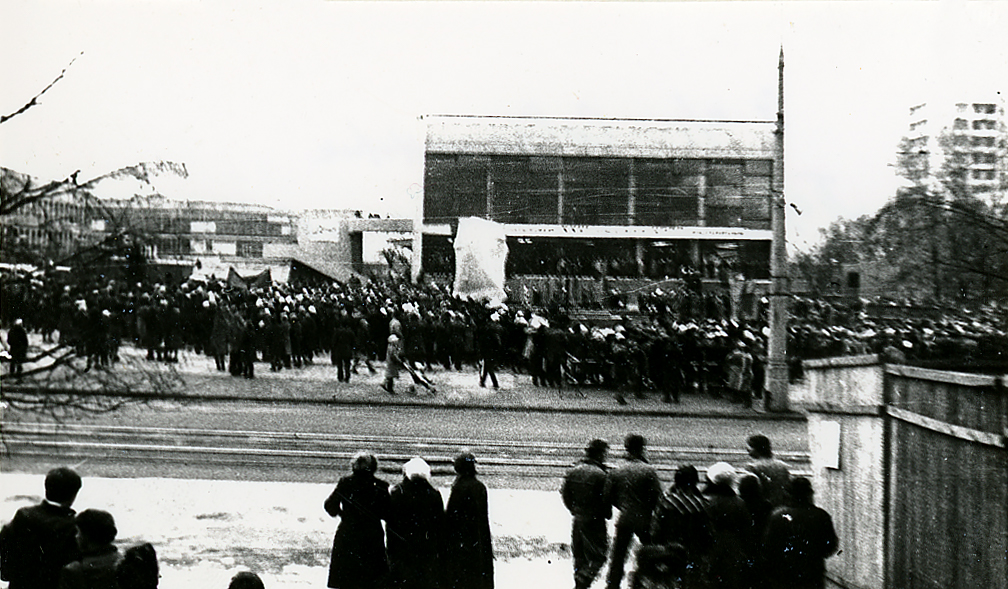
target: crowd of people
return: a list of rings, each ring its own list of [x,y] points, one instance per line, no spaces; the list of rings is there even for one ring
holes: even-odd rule
[[[626,563],[636,539],[636,568],[629,581],[630,588],[667,587],[752,589],[823,588],[826,560],[838,550],[838,540],[829,514],[814,505],[812,485],[806,477],[791,477],[787,464],[774,457],[768,437],[758,434],[747,439],[751,460],[738,468],[721,461],[707,468],[702,489],[697,467],[683,464],[675,472],[674,482],[666,490],[646,455],[646,440],[636,433],[624,439],[625,459],[614,468],[606,464],[609,442],[597,438],[587,444],[584,459],[567,472],[560,487],[561,500],[572,515],[571,547],[575,589],[588,589],[607,563],[606,589],[622,587]],[[338,522],[332,545],[327,586],[336,589],[493,589],[494,561],[487,486],[477,477],[476,456],[466,451],[454,458],[455,477],[446,503],[433,484],[430,464],[418,456],[402,465],[402,477],[394,485],[376,476],[379,460],[369,452],[358,452],[350,461],[350,473],[340,478],[322,508]],[[37,505],[21,508],[0,531],[0,576],[13,589],[157,589],[159,578],[157,551],[151,543],[142,543],[120,550],[114,517],[106,511],[88,508],[78,513],[72,508],[83,481],[70,467],[52,469],[45,478],[45,499]],[[252,572],[240,572],[233,579],[228,589],[263,589],[263,582]],[[618,513],[611,545],[607,529],[615,509]]]
[[[45,499],[39,504],[19,509],[11,521],[0,528],[0,579],[9,582],[8,589],[157,589],[160,577],[156,550],[151,543],[136,544],[121,551],[115,543],[118,531],[113,515],[104,510],[86,509],[78,513],[72,508],[82,484],[80,475],[70,468],[60,467],[50,471],[45,478]],[[227,589],[265,589],[262,580],[255,573],[243,571],[233,577]]]
[[[150,361],[177,362],[180,349],[213,356],[217,369],[239,377],[254,378],[257,362],[268,363],[270,371],[294,370],[327,358],[337,369],[337,380],[346,383],[362,364],[374,372],[373,361],[384,361],[394,335],[397,365],[411,368],[480,369],[480,382],[496,384],[496,367],[528,374],[536,386],[597,385],[640,395],[656,392],[670,403],[686,392],[726,395],[746,404],[762,394],[768,335],[765,299],[747,316],[731,309],[730,297],[696,292],[686,286],[639,296],[635,310],[622,309],[616,321],[590,319],[575,309],[527,307],[471,301],[452,295],[450,287],[432,283],[381,282],[298,285],[279,283],[248,287],[214,279],[188,280],[178,283],[128,283],[106,278],[70,281],[52,279],[42,272],[4,272],[0,281],[2,324],[7,326],[12,372],[20,371],[29,358],[25,334],[33,332],[76,348],[90,367],[110,368],[117,360],[119,347],[127,343],[145,350]],[[1008,307],[994,306],[931,318],[872,318],[862,306],[799,298],[792,302],[787,357],[793,379],[801,378],[801,362],[806,359],[866,353],[885,353],[889,359],[906,363],[1004,361],[1008,343]],[[741,348],[747,356],[744,381],[730,388],[727,382],[733,352]]]
[[[598,438],[587,445],[583,461],[567,473],[561,491],[564,503],[572,515],[571,545],[576,589],[588,589],[608,561],[606,589],[618,589],[623,581],[625,564],[634,537],[639,543],[631,589],[650,587],[760,589],[822,589],[825,579],[824,560],[838,551],[838,540],[829,514],[814,505],[812,485],[806,477],[792,477],[786,464],[773,456],[770,440],[759,433],[747,439],[751,461],[738,468],[722,461],[707,468],[702,490],[698,471],[694,465],[682,465],[676,470],[673,484],[663,491],[656,469],[646,459],[646,440],[633,433],[623,441],[627,459],[614,469],[605,465],[609,443]],[[619,511],[610,548],[607,521],[612,518],[614,506]]]

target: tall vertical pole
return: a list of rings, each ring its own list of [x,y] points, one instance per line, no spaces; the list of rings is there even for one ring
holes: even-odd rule
[[[786,360],[788,309],[788,276],[786,246],[784,182],[784,52],[781,46],[779,62],[778,108],[775,135],[775,159],[773,167],[773,184],[771,197],[772,237],[770,266],[771,280],[769,319],[770,333],[768,347],[768,361],[766,371],[766,391],[765,406],[768,411],[782,412],[789,410],[788,389],[788,370]]]

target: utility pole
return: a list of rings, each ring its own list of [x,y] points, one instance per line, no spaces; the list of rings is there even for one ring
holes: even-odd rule
[[[779,62],[778,109],[775,133],[775,160],[773,168],[773,181],[771,199],[772,237],[770,267],[771,279],[769,318],[770,333],[768,345],[768,359],[766,371],[766,387],[765,407],[767,411],[782,412],[789,410],[788,387],[789,382],[786,355],[789,293],[786,245],[784,182],[784,52],[781,46]]]

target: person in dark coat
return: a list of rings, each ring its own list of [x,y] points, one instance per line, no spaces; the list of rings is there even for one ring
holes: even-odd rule
[[[796,477],[788,484],[788,505],[775,509],[769,517],[763,539],[764,566],[767,573],[770,587],[794,589],[822,589],[825,585],[825,559],[835,554],[838,548],[838,540],[830,515],[824,510],[814,505],[812,484],[806,477]]]
[[[707,563],[709,581],[712,588],[734,588],[744,587],[748,562],[746,557],[744,544],[752,527],[751,517],[744,501],[737,496],[733,487],[736,475],[735,469],[727,463],[721,462],[709,467],[707,473],[708,483],[704,491],[707,501],[712,533],[712,541]]]
[[[11,357],[11,374],[17,376],[21,374],[23,370],[23,363],[26,361],[28,349],[28,337],[21,318],[17,318],[7,335],[7,343]]]
[[[352,474],[339,480],[335,489],[325,502],[324,507],[329,516],[341,518],[334,537],[327,587],[339,589],[362,589],[379,587],[386,582],[389,570],[385,547],[385,536],[381,522],[389,518],[390,502],[388,483],[374,476],[377,469],[377,460],[372,454],[361,452],[355,455],[351,462]]]
[[[453,483],[445,513],[445,550],[444,554],[446,579],[445,585],[450,589],[494,589],[493,553],[488,508],[488,494],[485,485],[476,478],[476,460],[472,453],[462,453],[454,459],[454,466],[457,476]]]
[[[754,434],[747,439],[748,452],[751,459],[743,468],[759,477],[761,491],[764,497],[769,501],[772,508],[783,506],[785,502],[785,490],[791,479],[790,471],[786,463],[774,457],[771,442],[764,434]]]
[[[762,543],[762,538],[768,518],[773,508],[770,503],[762,494],[760,479],[755,474],[743,471],[739,477],[737,485],[739,497],[744,501],[749,512],[752,524],[743,541],[743,546],[747,560],[747,575],[750,580],[749,587],[758,588],[764,587],[763,577],[765,572],[762,568],[761,557],[759,549]]]
[[[605,494],[607,471],[605,461],[609,443],[600,439],[590,441],[585,450],[585,458],[566,474],[561,489],[563,503],[572,514],[572,527],[571,548],[574,565],[575,589],[588,589],[605,563],[608,544],[607,520],[612,517],[612,507]]]
[[[621,511],[616,523],[607,582],[607,589],[619,589],[624,575],[624,565],[634,535],[643,543],[649,542],[653,511],[662,492],[660,480],[654,467],[649,464],[645,457],[646,440],[640,434],[630,434],[625,438],[624,445],[627,457],[626,462],[608,473],[606,487],[606,494],[610,503]]]
[[[427,462],[417,456],[404,465],[404,478],[390,493],[391,507],[386,527],[387,537],[387,551],[391,576],[391,586],[404,589],[434,589],[440,586],[442,568],[440,557],[443,539],[444,507],[441,495],[430,483],[431,469]]]
[[[494,389],[499,388],[496,372],[496,367],[501,351],[502,342],[501,338],[503,331],[499,323],[499,316],[495,313],[490,317],[490,321],[481,327],[479,334],[478,341],[480,356],[482,362],[479,381],[480,387],[485,387],[487,377],[490,377]]]
[[[0,578],[9,582],[9,589],[56,589],[62,567],[76,559],[80,556],[76,543],[75,511],[71,507],[81,487],[81,477],[69,468],[60,467],[49,471],[45,479],[45,500],[37,505],[19,509],[11,521],[0,530]]]
[[[674,545],[682,546],[686,564],[683,579],[686,586],[697,586],[701,583],[700,571],[710,543],[711,529],[706,499],[698,488],[699,477],[697,469],[691,465],[685,465],[678,468],[675,473],[673,486],[663,495],[655,509],[652,523],[651,542],[666,552]],[[638,553],[638,566],[640,571],[642,557]]]
[[[107,512],[95,509],[87,509],[76,516],[75,521],[77,532],[77,540],[80,551],[80,559],[66,565],[60,574],[59,589],[118,589],[116,578],[116,571],[122,560],[122,555],[113,543],[117,534],[117,530],[113,516]]]
[[[124,552],[123,557],[116,570],[116,578],[118,589],[157,589],[159,582],[159,568],[156,551],[151,543],[144,543],[130,547]]]
[[[339,382],[350,382],[351,368],[355,347],[355,333],[345,313],[338,319],[332,335],[331,350],[331,361],[337,368],[337,377]]]

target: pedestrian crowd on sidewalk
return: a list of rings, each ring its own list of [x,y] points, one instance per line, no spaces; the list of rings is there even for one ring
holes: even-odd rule
[[[822,589],[825,581],[824,560],[838,551],[838,540],[829,514],[814,505],[812,484],[806,477],[792,477],[786,464],[773,456],[770,440],[759,433],[747,439],[751,461],[737,468],[723,461],[707,467],[703,489],[697,467],[683,464],[676,470],[673,484],[663,491],[656,469],[647,460],[645,438],[633,433],[624,439],[625,461],[611,469],[606,463],[609,444],[598,438],[587,444],[584,459],[567,473],[560,492],[572,516],[571,548],[574,564],[574,589],[588,589],[607,563],[606,589],[620,589],[626,561],[636,537],[636,568],[629,581],[630,588],[767,589]],[[607,523],[613,516],[613,507],[618,510],[611,547]]]
[[[750,589],[823,588],[824,560],[839,549],[830,515],[814,505],[811,483],[804,477],[792,477],[786,464],[774,457],[768,437],[753,434],[748,441],[751,460],[738,468],[722,462],[707,467],[703,486],[696,466],[680,465],[672,485],[664,489],[654,466],[647,460],[646,439],[634,433],[624,439],[625,459],[613,468],[606,465],[609,443],[598,438],[587,444],[584,459],[567,472],[560,489],[562,501],[572,515],[571,545],[575,589],[588,589],[607,563],[606,589],[619,589],[624,583],[626,562],[636,546],[635,569],[629,576],[629,588],[674,587]],[[372,453],[360,452],[351,457],[348,474],[341,477],[321,507],[338,522],[333,540],[327,586],[336,589],[494,589],[494,556],[489,517],[488,489],[477,476],[477,459],[471,452],[461,452],[453,461],[455,476],[446,503],[433,485],[430,465],[419,455],[404,463],[401,477],[394,485],[376,476],[379,461]],[[76,513],[72,506],[82,485],[81,476],[67,467],[52,469],[45,478],[45,498],[40,504],[20,509],[0,531],[0,576],[13,589],[153,589],[158,586],[159,568],[155,546],[145,542],[121,550],[116,544],[117,527],[111,513],[93,508]],[[263,589],[262,581],[252,572],[241,572],[234,576],[229,589]],[[618,512],[610,545],[608,521]]]

